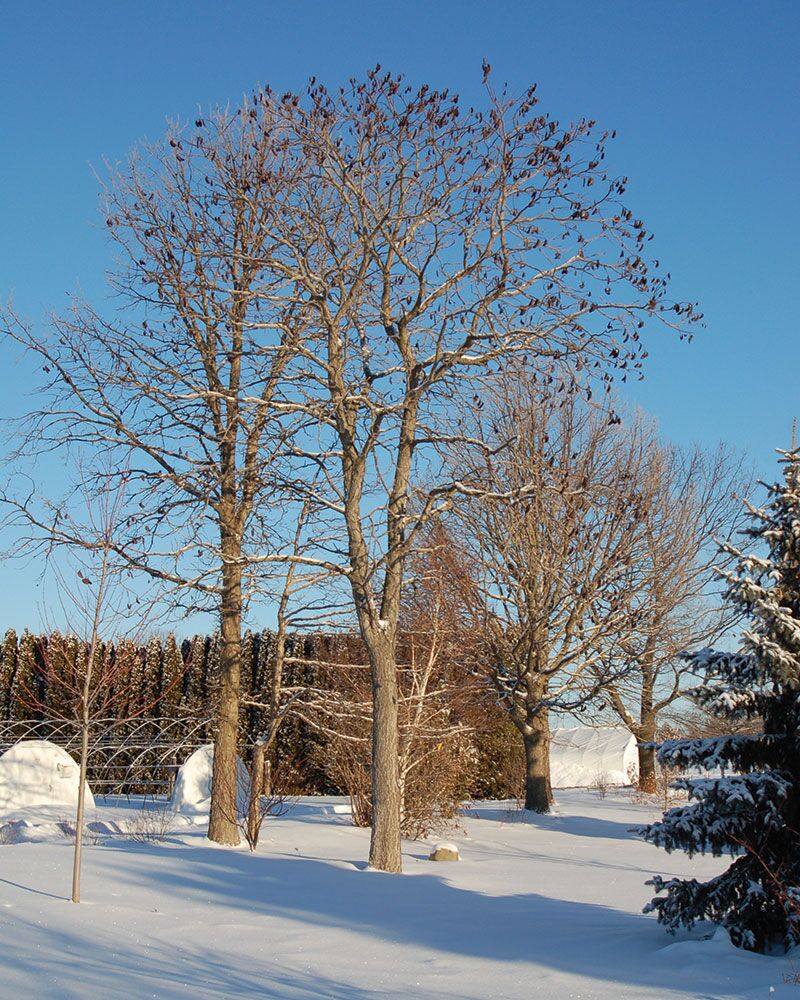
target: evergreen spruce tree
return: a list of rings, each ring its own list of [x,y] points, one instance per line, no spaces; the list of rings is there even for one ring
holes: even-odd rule
[[[190,639],[183,639],[180,646],[179,653],[181,660],[181,670],[182,674],[181,685],[181,697],[179,703],[179,713],[182,718],[190,719],[193,715],[192,700],[192,691],[193,667],[191,656],[192,645]]]
[[[118,720],[129,719],[136,713],[138,706],[140,675],[140,662],[135,645],[124,637],[115,643],[104,644],[103,655],[113,659],[113,680],[115,711],[115,716]]]
[[[163,672],[163,655],[162,644],[159,636],[153,635],[147,642],[145,654],[145,667],[142,692],[143,704],[147,706],[146,714],[150,716],[159,714],[160,708],[159,703],[162,694]]]
[[[163,652],[160,638],[154,635],[148,641],[143,650],[140,646],[139,655],[144,655],[144,667],[142,679],[142,689],[140,695],[140,709],[146,719],[153,719],[152,724],[142,725],[140,729],[141,734],[154,742],[158,742],[161,736],[160,724],[158,720],[162,711],[160,703],[162,680],[162,664]]]
[[[12,692],[17,666],[18,641],[16,631],[10,627],[5,634],[2,645],[2,658],[0,662],[0,708],[2,719],[7,721],[11,718]]]
[[[673,740],[662,743],[657,756],[663,765],[722,773],[722,777],[684,778],[674,783],[688,792],[690,804],[668,810],[661,821],[642,829],[643,838],[669,851],[680,849],[689,853],[731,854],[736,859],[724,873],[706,882],[655,877],[650,883],[659,894],[647,906],[670,931],[706,918],[726,928],[735,946],[762,952],[781,944],[787,949],[800,941],[800,450],[783,453],[784,483],[770,487],[767,505],[760,509],[748,505],[752,526],[744,533],[756,541],[752,556],[730,546],[724,547],[736,557],[735,568],[721,575],[726,583],[726,599],[738,605],[749,622],[738,653],[703,650],[690,656],[705,682],[692,692],[693,700],[725,719],[757,718],[763,720],[763,732],[757,735],[732,735],[709,739]]]
[[[47,669],[47,682],[44,692],[44,707],[49,718],[61,718],[69,714],[69,694],[74,664],[70,665],[66,644],[66,639],[57,629],[48,636]]]
[[[255,641],[252,631],[247,628],[242,639],[242,651],[241,682],[243,694],[251,699],[255,699],[255,676],[256,662],[254,658]],[[249,742],[252,733],[256,732],[256,726],[260,712],[252,706],[248,706],[241,714],[239,736],[241,742]]]
[[[161,700],[160,706],[162,715],[166,718],[172,719],[178,716],[178,707],[181,703],[183,690],[184,666],[182,657],[173,633],[169,633],[166,637],[163,650],[162,659]]]
[[[218,701],[221,675],[221,633],[217,630],[205,639],[205,658],[203,676],[203,701],[207,714],[211,715]],[[242,690],[245,685],[241,682]]]
[[[184,708],[187,715],[192,718],[199,719],[207,717],[209,710],[205,697],[206,647],[206,637],[197,633],[188,643],[184,642],[183,646],[188,675],[188,681],[185,691]],[[210,732],[206,726],[202,726],[197,732],[198,738],[204,741],[209,740]]]
[[[20,636],[17,655],[17,667],[13,679],[10,699],[11,711],[11,718],[18,720],[24,720],[38,717],[37,713],[32,706],[35,702],[36,692],[36,655],[38,639],[26,628]]]
[[[71,683],[74,687],[78,674],[78,665],[81,648],[81,643],[78,637],[73,633],[66,635],[64,642],[65,668]]]

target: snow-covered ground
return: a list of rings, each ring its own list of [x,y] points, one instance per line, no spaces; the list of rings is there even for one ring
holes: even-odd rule
[[[800,997],[799,987],[783,983],[800,964],[789,957],[765,957],[738,952],[720,932],[710,940],[707,926],[675,940],[640,910],[651,892],[643,883],[652,873],[709,876],[725,862],[668,855],[634,838],[628,828],[656,817],[657,808],[634,804],[626,791],[602,798],[587,790],[558,792],[558,814],[525,822],[501,803],[470,808],[459,832],[447,834],[461,853],[460,863],[434,863],[426,860],[431,846],[413,841],[404,844],[404,876],[365,870],[369,832],[352,827],[342,799],[303,799],[288,816],[267,820],[258,853],[212,846],[192,819],[179,818],[165,843],[139,843],[113,831],[136,823],[136,809],[98,804],[84,866],[83,904],[68,903],[71,846],[52,816],[17,815],[0,839],[20,841],[0,846],[0,999],[65,1000],[240,998],[403,1000],[410,998],[636,998],[642,1000]]]

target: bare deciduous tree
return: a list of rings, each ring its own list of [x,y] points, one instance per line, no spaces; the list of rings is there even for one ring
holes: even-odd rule
[[[729,556],[718,550],[714,540],[728,541],[744,519],[745,509],[740,497],[746,495],[749,483],[740,458],[722,445],[711,454],[696,448],[686,452],[670,447],[657,446],[651,451],[640,486],[647,499],[642,508],[643,519],[634,626],[629,634],[621,637],[613,655],[628,664],[619,681],[605,685],[604,700],[639,742],[639,786],[642,791],[654,791],[656,782],[654,741],[661,716],[682,697],[684,688],[692,673],[691,663],[679,655],[684,651],[713,644],[736,623],[736,613],[713,592],[714,566],[724,565]]]
[[[487,448],[479,460],[456,448],[449,460],[475,488],[476,499],[455,506],[448,523],[461,557],[451,571],[481,642],[476,654],[476,669],[484,674],[523,739],[526,758],[525,809],[546,813],[552,801],[549,773],[549,712],[580,712],[627,666],[608,656],[608,648],[630,632],[635,615],[636,567],[642,540],[643,498],[640,480],[655,438],[652,429],[638,417],[625,429],[607,414],[589,409],[575,393],[542,394],[530,379],[518,378],[503,385],[486,404],[482,420]]]
[[[260,711],[261,731],[256,740],[251,761],[248,816],[242,828],[247,842],[252,851],[257,846],[264,819],[282,799],[282,792],[275,793],[272,777],[273,771],[269,755],[275,744],[282,726],[302,699],[307,702],[314,692],[306,685],[285,685],[284,678],[286,665],[305,662],[302,658],[289,656],[287,649],[291,633],[310,625],[316,629],[336,626],[343,610],[328,590],[330,574],[328,570],[300,566],[298,561],[311,545],[304,535],[309,513],[309,505],[307,500],[300,509],[290,550],[291,556],[280,575],[277,569],[274,575],[280,577],[281,585],[276,598],[276,618],[275,641],[266,682],[268,700],[243,699],[242,706]],[[277,773],[286,774],[286,762],[278,761]],[[315,538],[314,546],[321,541]]]
[[[263,108],[254,116],[247,106],[235,112],[222,111],[197,120],[193,129],[174,126],[160,145],[140,148],[122,170],[111,170],[102,194],[108,230],[117,258],[111,281],[118,302],[102,312],[80,303],[43,333],[8,315],[5,324],[11,335],[39,356],[46,379],[43,408],[29,417],[23,452],[77,448],[106,455],[106,471],[99,481],[79,483],[102,491],[125,470],[127,503],[123,531],[113,541],[113,556],[166,585],[176,606],[219,614],[221,631],[220,676],[214,766],[229,776],[214,785],[209,836],[220,843],[238,843],[232,796],[239,708],[242,616],[249,592],[257,585],[255,569],[279,550],[275,520],[292,513],[284,496],[277,511],[274,460],[282,445],[283,431],[272,410],[302,311],[270,264],[276,220],[292,190],[293,165],[279,131]],[[60,516],[61,503],[46,505],[8,496],[17,516],[60,541],[78,547],[88,540],[71,536]]]
[[[57,596],[69,630],[65,638],[56,633],[39,640],[39,676],[30,685],[20,682],[18,698],[28,709],[46,714],[47,718],[76,723],[80,737],[79,778],[75,826],[71,901],[80,903],[82,860],[85,819],[85,795],[91,734],[99,719],[105,719],[128,704],[129,694],[124,685],[127,663],[112,654],[102,638],[112,635],[118,638],[133,629],[140,635],[147,621],[148,605],[130,593],[127,566],[115,557],[115,549],[126,502],[124,480],[116,488],[85,499],[85,520],[79,524],[64,514],[65,530],[80,536],[84,544],[68,553],[68,569],[59,566],[56,552],[52,563]],[[153,705],[141,705],[139,711],[146,712]],[[42,701],[41,690],[47,693]]]
[[[309,314],[288,407],[312,422],[305,439],[295,439],[296,456],[309,467],[324,469],[325,487],[314,496],[343,527],[343,552],[332,559],[349,583],[372,677],[372,828],[370,865],[389,871],[401,870],[397,644],[405,565],[419,529],[442,512],[463,489],[434,456],[455,434],[446,412],[452,399],[476,398],[513,363],[533,371],[560,361],[568,381],[584,371],[606,379],[638,372],[644,352],[639,330],[653,314],[684,329],[695,317],[692,306],[666,302],[666,282],[646,255],[646,227],[621,203],[626,181],[609,176],[603,166],[605,136],[588,120],[564,128],[540,111],[534,87],[517,98],[488,89],[485,109],[463,109],[456,94],[408,86],[404,79],[377,69],[333,94],[314,82],[303,95],[260,95],[260,106],[275,108],[308,169],[283,244]]]

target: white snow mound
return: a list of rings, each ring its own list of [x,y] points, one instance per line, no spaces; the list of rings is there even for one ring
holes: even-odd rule
[[[171,806],[176,812],[197,814],[209,812],[210,808],[214,753],[213,744],[207,744],[194,751],[180,767],[170,802]],[[237,776],[237,807],[241,815],[245,814],[248,807],[250,783],[248,772],[242,760],[237,756],[236,764]]]
[[[33,807],[77,807],[80,772],[79,766],[65,749],[45,740],[25,740],[18,743],[5,752],[0,758],[0,814]],[[87,782],[85,786],[85,807],[92,810],[95,806],[93,796]]]
[[[620,727],[601,727],[578,726],[553,729],[551,735],[550,755],[551,785],[555,788],[590,787],[600,779],[610,785],[621,786],[631,785],[638,773],[638,758],[637,741],[627,729]]]

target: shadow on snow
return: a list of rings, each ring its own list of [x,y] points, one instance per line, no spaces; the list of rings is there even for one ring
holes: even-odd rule
[[[299,856],[269,856],[202,846],[187,846],[180,850],[180,866],[137,867],[134,856],[140,852],[175,861],[175,849],[127,845],[124,851],[111,846],[108,851],[121,854],[124,864],[115,867],[117,886],[125,878],[139,887],[159,889],[187,900],[246,913],[248,919],[259,916],[305,924],[311,936],[318,928],[339,928],[359,932],[371,939],[472,958],[515,963],[535,976],[535,966],[622,983],[680,988],[680,971],[671,963],[652,962],[659,950],[672,940],[657,929],[653,919],[596,904],[556,899],[534,893],[496,896],[454,886],[435,874],[395,875],[360,869],[360,861],[336,862]],[[358,990],[330,984],[322,994],[334,997],[359,997]],[[718,981],[706,984],[707,988],[720,987]],[[276,993],[280,997],[296,994]]]

